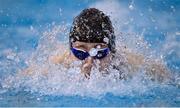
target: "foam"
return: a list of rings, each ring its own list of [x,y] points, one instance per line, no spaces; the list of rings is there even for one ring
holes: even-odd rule
[[[72,62],[70,68],[66,68],[61,64],[53,64],[47,59],[51,56],[64,53],[64,50],[68,50],[68,46],[60,47],[65,43],[57,40],[59,32],[66,32],[65,29],[61,29],[65,26],[57,26],[55,25],[53,29],[49,32],[45,32],[42,37],[36,50],[28,60],[27,58],[27,62],[28,67],[32,67],[30,75],[21,76],[25,71],[21,71],[16,75],[7,77],[2,84],[3,88],[15,88],[17,89],[24,88],[25,91],[29,91],[33,93],[37,92],[46,95],[62,95],[69,96],[76,95],[94,97],[98,97],[103,95],[107,93],[112,93],[115,95],[133,95],[134,92],[139,92],[143,93],[149,88],[152,83],[144,73],[144,70],[139,70],[138,74],[134,75],[133,78],[125,79],[119,79],[120,76],[119,71],[110,67],[108,70],[110,74],[101,74],[104,72],[99,72],[99,65],[97,61],[92,69],[90,79],[85,78],[83,74],[80,73],[80,69],[81,68],[77,67],[83,63],[79,61]],[[127,64],[125,66],[121,65],[121,71],[125,71],[120,75],[127,76],[129,71]],[[119,64],[119,62],[124,62],[123,58],[124,54],[118,56],[118,57],[113,64]],[[124,47],[122,45],[122,40],[117,43],[118,49],[118,53],[122,53],[120,48]],[[138,52],[138,47],[136,49]],[[133,36],[135,35],[130,35]],[[133,38],[136,39],[138,38]],[[134,40],[137,41],[139,40]]]

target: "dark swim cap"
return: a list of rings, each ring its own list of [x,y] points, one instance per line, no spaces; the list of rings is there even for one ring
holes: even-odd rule
[[[112,24],[108,16],[107,16],[101,11],[97,9],[93,8],[88,8],[90,9],[84,9],[74,20],[73,25],[71,28],[69,39],[70,43],[70,47],[71,47],[73,42],[77,41],[91,43],[103,43],[108,44],[108,48],[109,47],[111,52],[114,53],[115,51],[115,39],[114,30],[112,26]]]

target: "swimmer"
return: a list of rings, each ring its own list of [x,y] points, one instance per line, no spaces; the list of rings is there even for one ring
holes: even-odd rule
[[[111,22],[109,17],[105,15],[102,11],[99,10],[94,8],[89,8],[91,9],[86,9],[81,12],[74,20],[69,36],[69,46],[70,51],[65,53],[63,56],[57,56],[53,58],[52,59],[53,62],[58,64],[59,63],[63,63],[67,66],[68,65],[73,61],[79,60],[83,61],[83,63],[81,67],[81,73],[82,73],[87,77],[91,76],[90,75],[91,69],[93,65],[96,60],[100,61],[100,72],[106,70],[112,63],[112,61],[119,59],[121,54],[118,53],[120,52],[116,52],[115,37],[114,30]],[[125,61],[120,62],[120,64],[116,65],[112,66],[120,71],[121,65],[126,66],[131,66],[130,75],[132,75],[135,73],[132,73],[143,65],[146,64],[146,70],[148,74],[154,76],[154,77],[163,78],[167,77],[168,72],[166,68],[160,63],[150,60],[145,62],[145,58],[141,55],[134,54],[129,52],[125,49],[121,49],[125,56],[124,57]]]
[[[86,9],[81,12],[74,20],[69,36],[70,52],[68,56],[70,60],[79,60],[83,61],[83,63],[81,67],[81,72],[87,77],[91,76],[90,75],[91,67],[92,69],[95,60],[99,60],[100,67],[101,71],[110,64],[112,57],[115,52],[115,37],[113,28],[110,20],[109,17],[100,11],[94,8],[90,8],[92,9]],[[66,62],[69,60],[63,59],[65,60],[59,59],[61,60],[57,60],[57,62]]]
[[[104,71],[108,72],[108,67],[112,66],[113,68],[118,70],[122,72],[121,68],[124,66],[128,67],[129,71],[129,75],[132,76],[136,73],[133,73],[140,68],[142,66],[146,64],[145,69],[147,72],[147,74],[153,76],[154,79],[161,80],[168,77],[168,71],[165,66],[160,63],[151,60],[147,62],[143,56],[144,55],[139,55],[128,52],[127,48],[121,49],[121,53],[117,52],[116,48],[114,31],[110,18],[107,16],[101,11],[95,8],[90,8],[88,9],[84,9],[78,16],[74,18],[73,24],[70,31],[69,36],[69,50],[67,51],[62,55],[53,56],[49,58],[52,63],[57,64],[62,64],[66,67],[68,68],[73,61],[82,61],[82,65],[80,66],[81,70],[81,72],[86,78],[90,78],[91,72],[92,67],[94,66],[95,62],[99,61],[100,68],[99,69],[100,72],[104,72]],[[113,64],[113,61],[119,61],[119,64]],[[25,71],[30,72],[32,68],[30,68]]]

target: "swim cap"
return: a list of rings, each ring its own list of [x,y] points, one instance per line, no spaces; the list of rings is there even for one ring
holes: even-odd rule
[[[76,17],[75,18],[73,22],[73,26],[71,28],[69,37],[70,47],[71,47],[73,42],[77,41],[91,43],[104,43],[108,44],[110,51],[114,53],[115,51],[115,39],[114,30],[112,26],[112,24],[108,16],[107,16],[101,11],[95,8],[88,8],[90,9],[85,9]]]

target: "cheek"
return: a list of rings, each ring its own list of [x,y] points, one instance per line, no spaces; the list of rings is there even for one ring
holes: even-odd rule
[[[111,60],[110,58],[112,57],[108,56],[100,60],[101,67],[106,67],[110,64]]]

